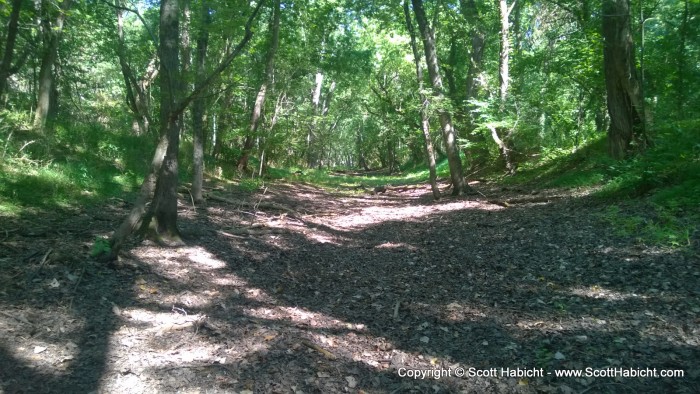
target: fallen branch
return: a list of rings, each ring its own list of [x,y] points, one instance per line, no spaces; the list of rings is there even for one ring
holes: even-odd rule
[[[327,350],[307,340],[301,340],[302,344],[320,353],[325,357],[328,359],[332,360],[336,360],[337,358],[334,354]]]
[[[242,206],[247,206],[256,209],[264,208],[277,210],[286,212],[292,216],[300,216],[297,212],[290,208],[280,204],[271,202],[258,202],[254,203],[246,201],[229,199],[211,194],[206,194],[205,198],[233,205]]]
[[[513,204],[536,203],[547,203],[553,200],[562,198],[557,196],[539,196],[535,197],[531,197],[517,198],[502,200],[493,199],[486,202],[497,205],[504,207],[508,207]]]

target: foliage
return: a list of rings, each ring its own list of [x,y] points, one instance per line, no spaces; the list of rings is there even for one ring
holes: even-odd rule
[[[100,237],[95,239],[92,247],[90,255],[94,257],[100,255],[109,253],[111,249],[110,244],[108,239]]]

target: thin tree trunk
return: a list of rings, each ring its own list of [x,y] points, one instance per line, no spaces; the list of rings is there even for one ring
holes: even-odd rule
[[[280,4],[280,0],[275,0],[272,20],[270,24],[271,36],[270,46],[268,50],[266,61],[265,75],[257,95],[251,116],[249,131],[245,141],[241,156],[237,164],[237,170],[241,173],[247,170],[248,161],[252,149],[255,136],[261,122],[268,89],[273,80],[274,62],[279,43]]]
[[[684,109],[686,101],[686,89],[687,89],[685,81],[686,53],[686,42],[688,34],[689,6],[689,0],[684,0],[684,9],[681,24],[679,31],[680,37],[680,42],[678,47],[677,66],[676,106],[677,106],[678,115],[681,116],[684,114]],[[0,83],[2,83],[1,78]]]
[[[136,78],[128,62],[123,27],[123,14],[124,10],[116,8],[117,24],[117,53],[125,85],[127,103],[134,116],[136,135],[148,134],[151,121],[149,113],[148,104],[143,87],[148,85],[151,82],[142,79],[141,83],[137,82]]]
[[[204,148],[204,112],[205,98],[199,97],[194,100],[192,108],[193,136],[193,165],[192,196],[194,201],[198,203],[203,201]],[[210,9],[207,1],[203,0],[201,7],[201,29],[197,38],[197,43],[195,64],[196,70],[196,81],[197,87],[201,84],[205,76],[205,66],[209,35],[209,27],[211,23]]]
[[[423,93],[423,72],[420,60],[421,58],[417,43],[415,30],[413,26],[412,19],[409,11],[408,0],[404,0],[404,13],[407,27],[410,37],[410,42],[414,59],[415,66],[421,104],[420,114],[421,118],[421,126],[423,137],[425,154],[429,170],[429,180],[434,199],[438,200],[441,196],[437,182],[436,165],[435,154],[432,141],[430,134],[430,130],[429,119],[427,109],[429,102],[428,98]]]
[[[509,8],[506,0],[499,0],[500,25],[500,34],[501,38],[500,42],[499,63],[499,111],[503,117],[505,113],[505,107],[509,85],[509,60],[510,52],[509,29],[509,16],[515,5],[515,1]],[[515,173],[515,166],[511,159],[510,152],[507,142],[502,140],[499,135],[499,128],[493,127],[489,127],[494,142],[498,145],[500,153],[505,162],[506,168],[510,174]]]
[[[18,25],[20,12],[22,4],[22,0],[12,0],[12,6],[4,48],[2,59],[0,59],[0,99],[2,98],[7,81],[10,75],[11,65],[13,58],[16,39],[18,31]]]
[[[318,163],[318,154],[316,144],[317,137],[318,118],[320,111],[321,94],[324,77],[323,73],[317,71],[315,78],[315,84],[312,93],[312,119],[307,135],[307,150],[306,154],[307,158],[307,164],[309,168],[314,168]]]
[[[182,21],[179,33],[180,39],[180,63],[182,79],[184,81],[190,81],[190,73],[192,60],[191,57],[191,30],[192,26],[191,21],[191,15],[190,0],[179,0],[182,10]],[[187,123],[185,120],[187,111],[182,111],[180,114],[180,134],[187,134]],[[190,86],[184,86],[183,82],[183,91],[190,91]]]
[[[412,0],[413,8],[421,35],[423,39],[424,49],[428,72],[433,90],[433,95],[438,102],[444,101],[444,92],[442,80],[439,69],[436,49],[434,32],[428,24],[422,2],[422,0]],[[438,108],[437,110],[441,126],[442,134],[447,156],[453,188],[452,195],[460,195],[466,192],[472,192],[471,188],[464,180],[462,165],[457,146],[456,135],[452,122],[450,113],[444,108]]]
[[[471,45],[469,55],[469,63],[466,78],[466,92],[465,97],[467,113],[467,131],[466,136],[474,142],[483,142],[485,139],[482,133],[472,134],[476,128],[476,124],[472,111],[476,108],[470,101],[477,98],[478,91],[477,82],[477,76],[481,72],[483,61],[483,55],[486,41],[482,23],[477,6],[474,0],[460,0],[461,12],[465,21],[471,28]]]
[[[45,46],[40,68],[37,104],[34,120],[34,128],[42,131],[46,125],[47,119],[51,110],[52,101],[51,98],[52,92],[55,88],[55,81],[54,66],[56,62],[58,53],[58,49],[67,13],[72,4],[72,0],[64,0],[61,4],[56,18],[53,24],[48,20],[48,15],[42,18],[43,31]]]
[[[634,48],[630,25],[630,12],[628,0],[603,0],[604,69],[607,95],[607,104],[611,122],[608,131],[608,140],[610,156],[621,160],[635,149],[642,150],[647,146],[647,140],[644,130],[640,86],[634,58]]]

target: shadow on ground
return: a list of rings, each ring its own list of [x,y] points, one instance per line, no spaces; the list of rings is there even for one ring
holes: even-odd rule
[[[700,290],[697,285],[700,274],[697,251],[659,250],[616,237],[597,216],[602,209],[586,197],[560,199],[550,203],[524,204],[505,209],[487,202],[453,198],[431,203],[423,192],[365,197],[334,196],[310,187],[278,186],[265,195],[249,196],[254,201],[268,201],[289,207],[291,212],[254,212],[238,206],[214,203],[196,212],[182,208],[181,225],[190,246],[171,250],[141,244],[124,253],[120,269],[114,272],[90,263],[72,270],[57,261],[45,265],[19,285],[2,290],[0,388],[8,392],[378,392],[699,392]],[[651,370],[681,372],[683,377],[556,377],[555,370],[586,370],[599,375]],[[3,282],[23,271],[10,254],[0,257],[7,270]],[[404,376],[412,371],[447,371],[453,376],[419,379]],[[471,368],[485,377],[455,377],[457,372]],[[28,259],[37,268],[43,255],[36,253]],[[251,228],[250,233],[234,233],[235,228]]]

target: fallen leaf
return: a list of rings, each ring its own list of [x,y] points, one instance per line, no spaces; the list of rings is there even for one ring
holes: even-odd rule
[[[566,358],[564,354],[560,352],[556,352],[554,356],[555,359],[558,360],[565,360]]]
[[[357,381],[355,377],[351,376],[346,376],[345,378],[348,383],[348,387],[351,388],[355,388],[357,384]]]
[[[37,354],[41,353],[47,350],[47,347],[41,346],[35,346],[34,349],[34,353]]]

